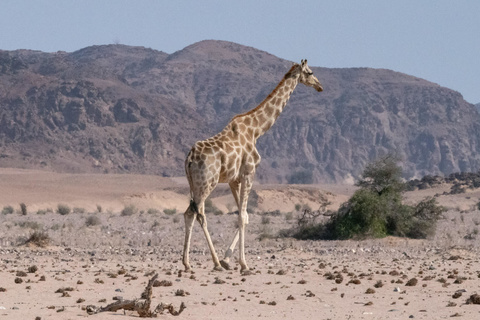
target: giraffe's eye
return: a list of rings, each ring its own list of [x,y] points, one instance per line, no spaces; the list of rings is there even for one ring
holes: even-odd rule
[[[308,77],[309,76],[313,75],[313,72],[307,72]]]

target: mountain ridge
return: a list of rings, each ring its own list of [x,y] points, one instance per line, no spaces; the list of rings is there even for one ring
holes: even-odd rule
[[[147,48],[118,45],[92,46],[72,52],[46,53],[26,50],[0,51],[0,167],[42,168],[62,172],[91,172],[144,173],[171,176],[183,175],[183,162],[186,154],[195,141],[212,136],[224,127],[233,116],[251,110],[270,93],[293,63],[266,52],[227,41],[205,40],[188,46],[171,54]],[[420,177],[426,174],[448,174],[458,171],[476,171],[480,169],[480,117],[474,106],[465,101],[459,93],[429,81],[387,69],[311,67],[326,90],[319,94],[299,84],[278,122],[257,143],[263,161],[258,169],[257,180],[267,183],[281,183],[342,182],[359,176],[365,164],[381,154],[394,151],[403,158],[405,178]]]

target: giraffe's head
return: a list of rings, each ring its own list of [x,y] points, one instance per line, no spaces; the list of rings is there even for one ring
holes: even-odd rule
[[[322,86],[318,79],[314,76],[312,71],[307,64],[307,60],[306,59],[301,61],[301,63],[298,67],[300,73],[299,82],[307,86],[312,87],[319,92],[323,91],[323,87]]]

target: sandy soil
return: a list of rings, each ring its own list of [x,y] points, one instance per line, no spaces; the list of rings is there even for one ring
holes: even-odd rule
[[[93,319],[113,319],[137,317],[137,313],[120,311],[89,315],[85,310],[86,305],[105,306],[118,296],[128,299],[139,298],[152,274],[159,273],[158,280],[168,280],[173,285],[153,287],[153,305],[171,302],[176,309],[182,301],[187,307],[178,318],[193,319],[243,319],[248,318],[297,319],[441,319],[460,316],[464,319],[480,319],[480,305],[466,304],[467,298],[479,291],[480,269],[478,228],[480,216],[476,206],[480,196],[479,190],[464,194],[439,196],[439,202],[450,209],[438,226],[436,237],[428,240],[413,240],[393,238],[359,241],[298,241],[293,239],[272,237],[280,231],[296,223],[295,205],[308,206],[316,210],[324,200],[331,202],[329,208],[334,209],[354,192],[355,187],[334,185],[294,186],[255,185],[255,191],[258,197],[247,231],[247,261],[254,272],[244,277],[238,270],[215,272],[201,229],[196,225],[192,239],[191,262],[195,270],[191,273],[182,272],[181,258],[184,230],[182,213],[188,203],[188,187],[183,178],[170,179],[153,176],[125,175],[76,175],[12,169],[0,169],[0,209],[12,205],[15,213],[0,215],[0,319],[75,319],[86,317]],[[222,256],[234,233],[237,216],[233,212],[233,200],[227,188],[219,187],[212,196],[213,203],[222,213],[208,215],[209,228],[218,253]],[[34,230],[47,232],[51,240],[46,248],[21,245]],[[412,202],[448,190],[448,185],[434,189],[406,193],[406,200]],[[63,216],[56,212],[59,204],[69,206],[73,211]],[[120,213],[130,204],[138,210],[130,215]],[[26,203],[28,214],[20,214],[20,203]]]

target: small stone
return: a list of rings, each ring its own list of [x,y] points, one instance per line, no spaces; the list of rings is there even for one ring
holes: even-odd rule
[[[474,294],[472,295],[467,299],[466,303],[469,304],[480,304],[480,295],[478,294]]]
[[[409,279],[405,285],[408,286],[416,286],[418,282],[419,281],[415,278],[411,278],[410,281]]]
[[[28,272],[31,273],[35,273],[38,269],[39,268],[35,265],[32,265],[34,266],[30,266],[28,269]]]

